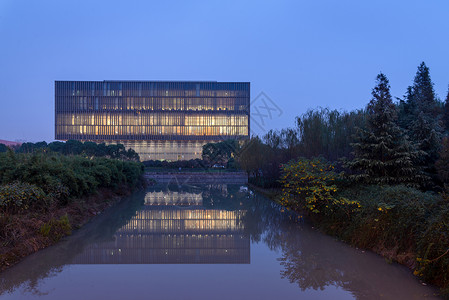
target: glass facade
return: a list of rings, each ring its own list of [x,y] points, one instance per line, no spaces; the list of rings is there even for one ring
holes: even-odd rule
[[[128,148],[132,148],[141,156],[141,160],[172,160],[201,158],[201,146],[208,142],[229,139],[245,139],[249,137],[250,87],[249,82],[174,82],[152,81],[55,81],[55,139],[60,140],[76,139],[75,140],[111,143],[122,143]]]

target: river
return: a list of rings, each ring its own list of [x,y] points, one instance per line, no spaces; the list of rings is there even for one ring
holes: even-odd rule
[[[260,195],[244,189],[237,185],[185,185],[181,186],[156,186],[134,194],[100,215],[82,228],[56,245],[29,256],[20,263],[0,274],[0,299],[172,299],[385,299],[438,299],[435,295],[438,291],[434,288],[424,285],[403,266],[388,263],[380,256],[351,247],[319,232],[293,213],[286,210]]]

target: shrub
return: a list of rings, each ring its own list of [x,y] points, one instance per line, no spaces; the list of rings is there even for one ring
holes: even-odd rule
[[[311,160],[302,158],[296,161],[292,161],[282,166],[281,182],[283,187],[281,201],[282,205],[290,206],[296,209],[305,209],[310,212],[315,213],[320,213],[331,212],[337,207],[348,207],[347,213],[360,206],[356,201],[350,201],[345,198],[340,196],[336,196],[337,188],[336,181],[340,179],[340,175],[334,172],[334,166],[322,158],[315,158]]]
[[[19,182],[15,182],[13,183],[0,186],[0,207],[1,211],[7,214],[14,214],[27,209],[31,207],[38,208],[46,208],[50,204],[51,200],[44,192],[42,189],[32,184]]]
[[[85,196],[93,193],[100,187],[118,187],[123,185],[127,185],[133,187],[138,183],[143,171],[142,164],[134,161],[125,161],[102,158],[86,158],[79,156],[67,156],[50,153],[16,154],[9,152],[7,153],[0,153],[0,184],[9,184],[17,180],[40,187],[49,198],[57,201],[62,204],[67,204],[71,199]]]
[[[72,228],[67,215],[63,215],[59,220],[52,219],[48,222],[43,224],[40,229],[39,232],[45,237],[49,237],[51,240],[56,241],[67,235],[70,235],[71,233]]]
[[[419,238],[420,233],[426,229],[426,221],[430,214],[429,207],[435,204],[439,196],[432,193],[424,193],[414,188],[400,185],[396,186],[387,186],[371,185],[369,186],[355,186],[344,190],[339,195],[359,202],[362,208],[358,213],[354,215],[352,220],[348,227],[341,229],[341,235],[360,247],[371,248],[382,246],[391,249],[395,248],[397,252],[404,251],[411,251],[416,248],[416,242]]]
[[[449,296],[449,211],[449,195],[443,194],[441,201],[435,204],[432,209],[430,215],[426,228],[422,233],[418,241],[417,254],[417,263],[418,265],[414,273],[427,281],[442,287],[444,287],[443,291],[448,298]]]

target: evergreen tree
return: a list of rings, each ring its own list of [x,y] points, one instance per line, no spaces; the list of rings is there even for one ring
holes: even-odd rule
[[[414,113],[418,115],[421,111],[427,114],[432,115],[436,117],[438,113],[438,104],[436,100],[433,84],[430,77],[430,70],[423,61],[418,68],[417,72],[414,79],[414,83],[411,88],[411,92],[409,101],[414,102],[414,104],[419,111]]]
[[[419,150],[423,151],[424,154],[420,164],[428,173],[435,173],[430,170],[435,162],[438,158],[441,145],[440,145],[442,137],[442,129],[438,121],[437,122],[428,115],[422,111],[415,117],[415,120],[411,122],[410,133]]]
[[[442,143],[442,147],[440,151],[440,155],[438,160],[436,162],[436,169],[439,176],[439,179],[443,182],[441,183],[448,184],[449,182],[449,138],[447,137],[443,139]]]
[[[446,98],[443,109],[443,121],[445,128],[446,132],[449,132],[449,89],[448,87],[448,92]]]
[[[360,129],[355,141],[352,145],[354,152],[354,159],[346,165],[358,173],[351,176],[354,180],[367,183],[384,184],[396,184],[401,183],[417,185],[424,179],[416,170],[414,163],[419,157],[420,152],[416,151],[406,136],[397,124],[397,112],[390,93],[390,86],[387,78],[384,74],[380,73],[377,77],[376,85],[372,92],[372,98],[367,107],[366,129]]]
[[[398,107],[398,123],[400,127],[407,131],[409,130],[410,125],[414,119],[415,115],[414,115],[417,110],[416,105],[416,101],[415,103],[412,90],[412,86],[408,86],[406,93],[402,99],[399,98],[400,101]]]
[[[399,123],[404,129],[411,130],[412,123],[419,115],[422,111],[424,113],[424,117],[432,119],[437,122],[440,114],[440,107],[435,95],[433,84],[430,77],[430,73],[429,69],[423,61],[418,68],[414,80],[413,85],[408,87],[403,99],[399,105]]]
[[[417,145],[418,149],[424,153],[423,159],[420,162],[420,168],[426,173],[431,176],[436,173],[434,166],[435,162],[438,158],[440,149],[443,129],[441,125],[441,118],[439,102],[437,101],[430,76],[429,68],[422,62],[418,69],[414,79],[413,86],[409,88],[407,101],[411,109],[408,119],[408,133],[413,143]]]

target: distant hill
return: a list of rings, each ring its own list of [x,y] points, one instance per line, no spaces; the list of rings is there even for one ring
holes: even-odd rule
[[[3,140],[0,139],[0,144],[3,144],[7,146],[19,146],[23,143],[19,142],[15,142],[11,141]]]

